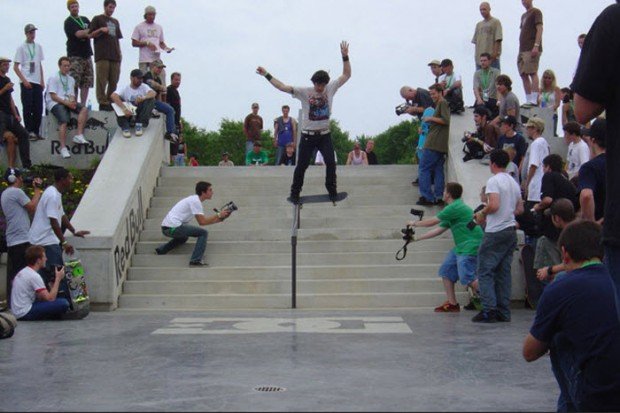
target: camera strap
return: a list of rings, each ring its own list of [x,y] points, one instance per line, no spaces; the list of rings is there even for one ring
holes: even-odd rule
[[[399,261],[403,260],[406,256],[407,252],[407,248],[408,244],[412,242],[411,240],[407,240],[401,249],[398,251],[397,252],[395,256],[396,260]],[[401,254],[402,252],[402,256]]]

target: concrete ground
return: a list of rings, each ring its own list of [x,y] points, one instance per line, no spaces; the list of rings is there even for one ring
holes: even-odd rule
[[[482,325],[469,322],[473,312],[454,314],[435,314],[425,309],[396,311],[321,311],[199,312],[166,313],[119,311],[108,313],[92,313],[83,321],[43,322],[20,322],[13,338],[0,341],[0,411],[400,411],[554,411],[558,390],[547,357],[529,365],[521,357],[522,341],[530,326],[534,312],[525,310],[514,310],[512,323]],[[261,386],[277,386],[286,390],[278,392],[261,392],[254,389]]]

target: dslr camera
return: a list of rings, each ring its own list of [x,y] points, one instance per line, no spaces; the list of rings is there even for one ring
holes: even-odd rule
[[[473,132],[474,133],[466,131],[465,131],[463,135],[462,142],[467,142],[469,139],[474,138],[478,138],[477,133]]]
[[[403,103],[395,107],[395,112],[397,116],[399,116],[405,113],[407,113],[407,109],[412,106],[406,103]]]
[[[414,227],[408,225],[407,227],[401,229],[401,233],[403,234],[403,239],[407,242],[412,242],[414,239],[415,232]],[[424,215],[424,211],[413,208],[410,211],[411,214],[417,217],[420,222],[423,219]]]

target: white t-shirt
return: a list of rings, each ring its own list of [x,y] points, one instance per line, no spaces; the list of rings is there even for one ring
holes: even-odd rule
[[[59,103],[53,101],[50,94],[54,93],[62,99],[67,100],[75,99],[74,86],[75,88],[75,81],[73,77],[69,75],[64,75],[57,73],[56,75],[49,78],[46,87],[45,101],[47,109],[50,110]]]
[[[572,142],[568,146],[567,165],[567,171],[570,179],[577,175],[581,166],[582,165],[590,160],[590,150],[588,146],[585,141],[581,140],[576,144]]]
[[[139,47],[139,63],[149,63],[160,58],[161,51],[159,43],[164,42],[163,27],[156,23],[149,24],[144,21],[136,26],[132,34],[132,39],[139,41],[148,41],[158,48],[153,52],[149,47]]]
[[[302,130],[312,130],[316,131],[329,129],[329,123],[332,110],[332,105],[333,97],[338,89],[345,83],[347,79],[341,75],[339,78],[326,85],[324,92],[319,94],[314,89],[314,87],[294,87],[291,95],[301,101],[302,107],[302,117],[301,126]]]
[[[40,275],[30,267],[27,266],[18,272],[13,282],[11,297],[11,310],[15,317],[18,319],[26,315],[30,310],[36,299],[36,292],[46,290],[43,280]]]
[[[62,204],[62,194],[52,185],[47,188],[43,193],[39,201],[29,232],[29,237],[31,245],[39,245],[43,246],[59,244],[60,241],[52,229],[50,222],[50,218],[56,219],[59,226],[62,225],[62,218],[65,214]]]
[[[204,215],[204,209],[198,195],[191,195],[178,202],[168,213],[162,222],[161,226],[166,227],[175,228],[187,223],[196,215]]]
[[[449,76],[445,74],[440,75],[438,79],[438,83],[443,83],[441,82],[446,81],[446,89],[452,87],[453,84],[457,82],[462,82],[461,76],[458,73],[454,72]]]
[[[23,42],[18,48],[15,55],[14,62],[20,64],[19,68],[22,73],[28,82],[39,84],[43,84],[43,80],[41,68],[41,63],[44,59],[43,48],[37,43],[29,43]]]
[[[116,92],[120,96],[123,101],[128,102],[135,104],[136,98],[145,96],[152,90],[149,86],[143,83],[138,87],[133,89],[130,84],[125,86]]]
[[[521,197],[520,187],[513,178],[507,172],[501,172],[496,174],[487,181],[485,194],[499,194],[500,202],[499,208],[494,214],[489,214],[486,218],[486,223],[485,232],[494,233],[501,231],[516,224],[515,216],[514,214],[517,203]]]
[[[549,155],[549,147],[545,139],[542,136],[535,139],[530,146],[531,146],[528,163],[528,173],[530,167],[533,165],[537,167],[534,175],[530,181],[528,188],[528,195],[527,200],[537,202],[541,201],[541,193],[542,179],[544,174],[543,171],[543,159]]]

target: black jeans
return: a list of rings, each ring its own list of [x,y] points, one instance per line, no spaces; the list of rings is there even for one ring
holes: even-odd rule
[[[7,271],[6,284],[7,300],[10,305],[11,297],[12,283],[14,279],[18,272],[26,266],[25,255],[25,250],[30,246],[29,242],[8,247],[7,255]]]
[[[31,168],[32,165],[30,157],[30,149],[29,134],[27,130],[16,120],[12,114],[8,114],[4,112],[0,112],[0,136],[3,136],[5,131],[9,131],[17,137],[18,141],[18,148],[22,166],[26,168]]]
[[[295,169],[293,182],[291,188],[291,197],[299,196],[303,185],[305,172],[309,165],[314,150],[318,149],[321,153],[324,159],[326,167],[326,173],[325,186],[329,194],[334,197],[337,193],[336,174],[336,163],[334,149],[330,133],[323,135],[310,135],[302,133],[299,149],[299,154],[296,168]]]
[[[39,134],[42,119],[43,105],[43,89],[40,84],[31,83],[32,89],[27,89],[21,82],[21,98],[23,114],[22,114],[26,130],[31,133]]]
[[[155,103],[155,99],[148,99],[138,104],[135,117],[135,123],[141,123],[144,128],[148,126]],[[122,129],[130,129],[130,120],[132,119],[125,116],[117,116],[118,126]]]

